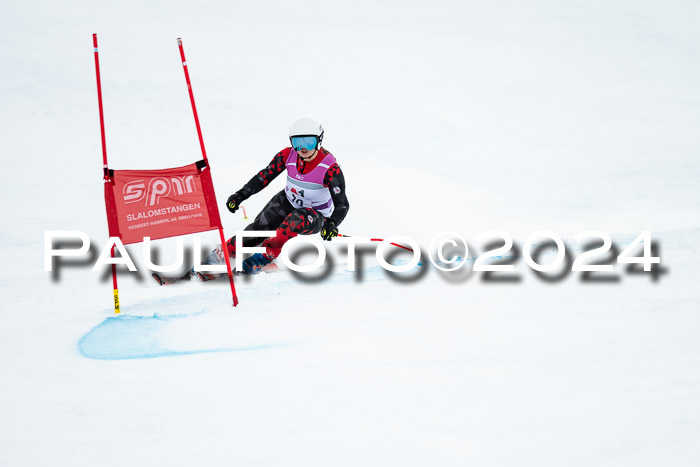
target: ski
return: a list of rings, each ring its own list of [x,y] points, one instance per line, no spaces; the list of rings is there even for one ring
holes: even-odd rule
[[[152,277],[162,286],[165,285],[169,285],[177,282],[188,281],[192,279],[192,273],[188,271],[188,273],[183,276],[179,277],[172,277],[162,276],[157,273],[152,273]]]
[[[195,275],[200,281],[205,282],[213,280],[227,279],[228,274],[224,273],[211,273],[199,272],[193,273],[192,271],[188,271],[188,273],[180,277],[172,277],[162,276],[157,273],[152,273],[152,276],[159,285],[163,286],[185,281],[190,281]],[[276,264],[272,263],[263,267],[260,271],[268,274],[278,272],[279,268]],[[244,275],[245,273],[241,271],[233,271],[234,276]]]
[[[209,273],[197,272],[196,275],[202,282],[221,279],[226,279],[229,275],[225,273]],[[233,271],[234,276],[241,274],[236,271]]]
[[[197,272],[196,274],[199,279],[203,282],[214,280],[225,279],[229,276],[225,273],[209,273]],[[271,273],[275,273],[279,271],[279,267],[273,263],[271,263],[261,268],[263,269],[259,270],[267,274]],[[247,275],[244,271],[240,271],[234,270],[233,272],[234,276]]]

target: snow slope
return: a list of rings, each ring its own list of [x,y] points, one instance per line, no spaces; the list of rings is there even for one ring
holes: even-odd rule
[[[1,252],[7,266],[0,271],[0,465],[551,465],[694,465],[700,453],[700,294],[697,287],[700,232],[700,167],[699,12],[696,2],[627,1],[439,2],[186,2],[25,2],[7,0],[0,4],[2,172]],[[580,273],[537,275],[517,257],[515,280],[489,281],[476,272],[442,273],[427,265],[411,280],[392,280],[367,253],[359,276],[347,271],[343,247],[329,246],[337,266],[323,280],[303,281],[286,272],[237,281],[241,305],[233,310],[225,282],[158,287],[144,274],[120,275],[121,316],[113,316],[109,273],[90,270],[107,237],[101,177],[101,156],[91,33],[99,36],[109,160],[113,168],[157,168],[184,165],[201,157],[176,43],[183,39],[218,198],[221,203],[285,146],[288,121],[300,114],[318,115],[326,129],[325,145],[337,156],[346,175],[351,211],[340,231],[349,235],[410,235],[426,250],[434,235],[453,230],[468,239],[472,257],[484,251],[476,235],[495,228],[511,234],[521,251],[528,233],[546,228],[566,239],[574,256],[582,250],[574,235],[589,229],[603,229],[622,248],[644,230],[651,230],[665,271],[656,279],[618,267],[606,280],[584,281]],[[81,229],[93,239],[92,257],[53,273],[44,272],[44,231]],[[253,216],[284,183],[280,180],[246,203]],[[221,211],[228,234],[246,226],[241,216]],[[163,262],[172,257],[172,241],[161,241]],[[201,235],[210,248],[218,235]],[[140,246],[128,248],[138,258]]]

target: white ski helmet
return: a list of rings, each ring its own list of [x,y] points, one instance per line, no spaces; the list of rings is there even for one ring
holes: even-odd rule
[[[323,127],[317,119],[307,116],[299,117],[292,121],[289,132],[290,142],[292,137],[299,136],[313,136],[317,137],[318,141],[317,149],[320,148],[323,139],[324,131]]]

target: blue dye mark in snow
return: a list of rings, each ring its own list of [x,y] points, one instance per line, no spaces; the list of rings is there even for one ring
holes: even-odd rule
[[[141,316],[126,316],[110,317],[88,332],[78,343],[79,350],[83,356],[94,359],[103,360],[115,360],[166,357],[204,353],[230,352],[255,350],[278,347],[282,344],[268,344],[233,347],[198,348],[187,348],[179,349],[163,345],[158,337],[167,335],[167,327],[175,319],[187,318],[194,315],[166,316],[155,315],[151,317]]]

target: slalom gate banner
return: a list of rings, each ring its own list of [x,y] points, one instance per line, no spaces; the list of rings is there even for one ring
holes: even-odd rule
[[[221,227],[221,223],[210,172],[205,160],[182,167],[157,170],[109,170],[109,179],[104,185],[109,231],[110,237],[119,237],[123,244],[142,243],[144,237],[149,237],[153,240],[217,229]]]
[[[184,167],[154,170],[113,170],[108,167],[97,34],[93,34],[93,44],[102,148],[104,191],[110,238],[119,238],[123,245],[142,242],[146,236],[154,240],[218,229],[221,244],[225,245],[226,240],[217,207],[216,198],[201,130],[182,42],[179,37],[177,41],[203,159]],[[113,295],[115,313],[120,313],[116,263],[112,262]],[[238,303],[229,256],[224,254],[234,307]],[[110,255],[114,258],[115,244],[112,244]]]

